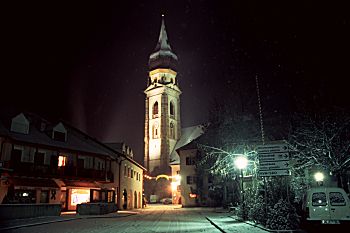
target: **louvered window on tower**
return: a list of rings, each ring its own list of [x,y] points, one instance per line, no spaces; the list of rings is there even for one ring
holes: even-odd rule
[[[171,121],[170,125],[170,129],[169,136],[172,140],[173,139],[175,138],[174,128],[174,125]]]
[[[158,116],[158,102],[156,101],[153,106],[152,113],[153,118],[157,118]]]
[[[175,116],[175,111],[173,102],[170,102],[170,107],[169,105],[170,113],[170,117],[174,118]]]
[[[158,124],[156,121],[155,124],[153,126],[153,131],[152,129],[153,133],[153,139],[155,139],[159,138],[158,125]]]

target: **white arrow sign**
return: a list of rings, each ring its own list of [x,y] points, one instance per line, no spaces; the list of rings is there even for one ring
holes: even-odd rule
[[[288,152],[284,152],[280,153],[281,152],[277,153],[266,153],[258,154],[258,156],[259,162],[274,161],[287,161],[289,160],[289,156]]]
[[[287,144],[269,144],[267,145],[261,145],[256,148],[256,152],[257,150],[258,154],[260,153],[267,153],[284,152],[288,152],[289,149],[288,148]]]
[[[277,170],[263,171],[259,171],[258,174],[260,176],[281,176],[285,175],[286,176],[290,175],[290,171],[287,169],[280,169],[282,170]]]
[[[289,167],[289,161],[270,161],[266,162],[259,162],[259,169],[260,171],[265,170],[273,170],[284,169],[288,169]]]

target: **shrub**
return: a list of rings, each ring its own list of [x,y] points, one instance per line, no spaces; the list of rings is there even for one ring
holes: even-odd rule
[[[268,217],[266,222],[266,226],[270,229],[277,230],[290,230],[297,229],[299,226],[300,220],[295,208],[288,202],[282,199],[279,199],[277,203],[272,207],[274,208],[269,208],[268,213]]]

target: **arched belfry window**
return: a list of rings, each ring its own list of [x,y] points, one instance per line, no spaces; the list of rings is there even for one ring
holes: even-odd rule
[[[170,116],[174,117],[175,115],[175,110],[173,102],[171,101],[169,106],[170,112]]]
[[[172,139],[176,138],[175,137],[175,131],[173,122],[171,122],[170,125],[169,137]]]
[[[158,102],[156,101],[153,106],[152,112],[153,118],[159,117],[158,116]]]

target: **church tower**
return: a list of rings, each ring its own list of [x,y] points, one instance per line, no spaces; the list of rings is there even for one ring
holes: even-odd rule
[[[143,92],[146,94],[145,129],[145,148],[144,165],[152,176],[162,174],[171,175],[171,170],[169,163],[169,157],[181,135],[180,106],[180,97],[181,91],[178,86],[177,75],[177,65],[178,59],[176,55],[172,50],[169,43],[165,27],[164,18],[162,14],[162,19],[160,33],[158,42],[154,51],[149,58],[149,76],[146,90]]]

